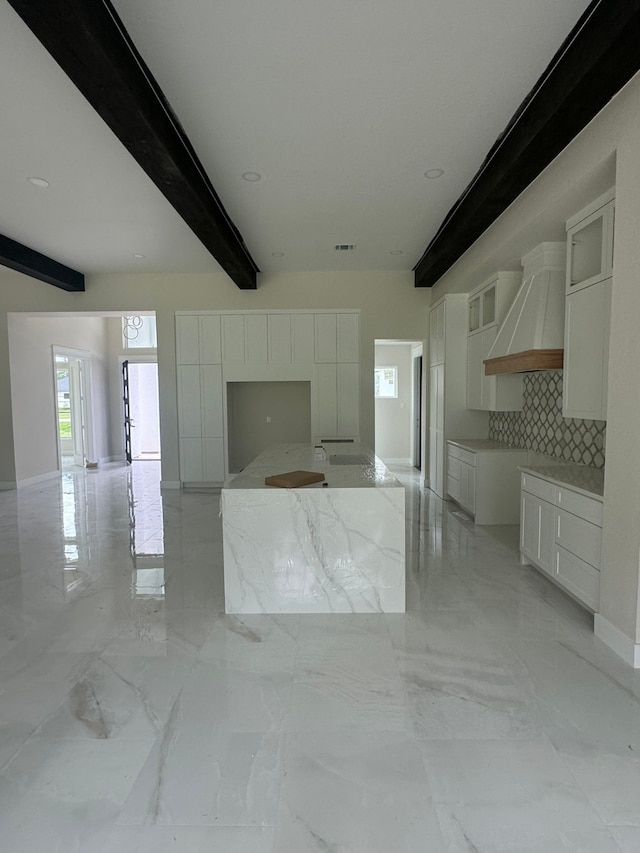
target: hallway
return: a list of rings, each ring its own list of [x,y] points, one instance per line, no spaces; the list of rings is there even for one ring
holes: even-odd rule
[[[516,528],[476,528],[465,515],[420,489],[413,468],[394,468],[407,487],[407,615],[225,617],[219,496],[209,492],[159,492],[159,462],[64,471],[60,479],[0,494],[0,836],[8,853],[168,853],[501,853],[638,853],[640,846],[640,678],[592,635],[592,618],[532,568],[518,564]]]

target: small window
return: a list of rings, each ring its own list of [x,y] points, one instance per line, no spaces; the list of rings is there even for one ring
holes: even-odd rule
[[[138,348],[153,349],[157,348],[156,324],[156,320],[155,316],[130,315],[122,318],[123,349],[129,349]]]
[[[390,367],[375,367],[375,398],[398,398],[397,377],[397,367],[392,366]]]

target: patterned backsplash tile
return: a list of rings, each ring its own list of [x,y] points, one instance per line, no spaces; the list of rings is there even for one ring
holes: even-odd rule
[[[571,419],[562,417],[562,370],[524,374],[524,403],[522,412],[498,412],[490,414],[489,425],[489,438],[565,460],[603,469],[605,463],[606,421]]]

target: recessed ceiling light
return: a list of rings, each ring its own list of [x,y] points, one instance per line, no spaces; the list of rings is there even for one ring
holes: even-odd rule
[[[144,259],[146,256],[144,254],[138,253],[134,253],[133,256],[134,259],[139,260]]]
[[[41,188],[45,188],[49,186],[49,182],[45,179],[40,177],[33,176],[31,177],[27,177],[27,181],[33,185]]]
[[[261,175],[254,171],[248,171],[242,174],[243,179],[250,182],[256,182],[261,180]]]
[[[440,177],[444,174],[444,170],[440,168],[433,168],[426,171],[423,175],[428,179],[436,179]]]
[[[390,253],[392,255],[399,255],[403,254],[402,250],[391,250]]]
[[[277,252],[272,252],[272,256],[275,257],[283,257],[285,253],[280,251],[275,251]]]

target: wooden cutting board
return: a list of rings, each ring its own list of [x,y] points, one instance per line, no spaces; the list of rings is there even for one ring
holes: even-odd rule
[[[266,483],[264,484],[284,488],[296,488],[318,482],[324,481],[325,477],[323,473],[306,471],[293,471],[264,478]]]

